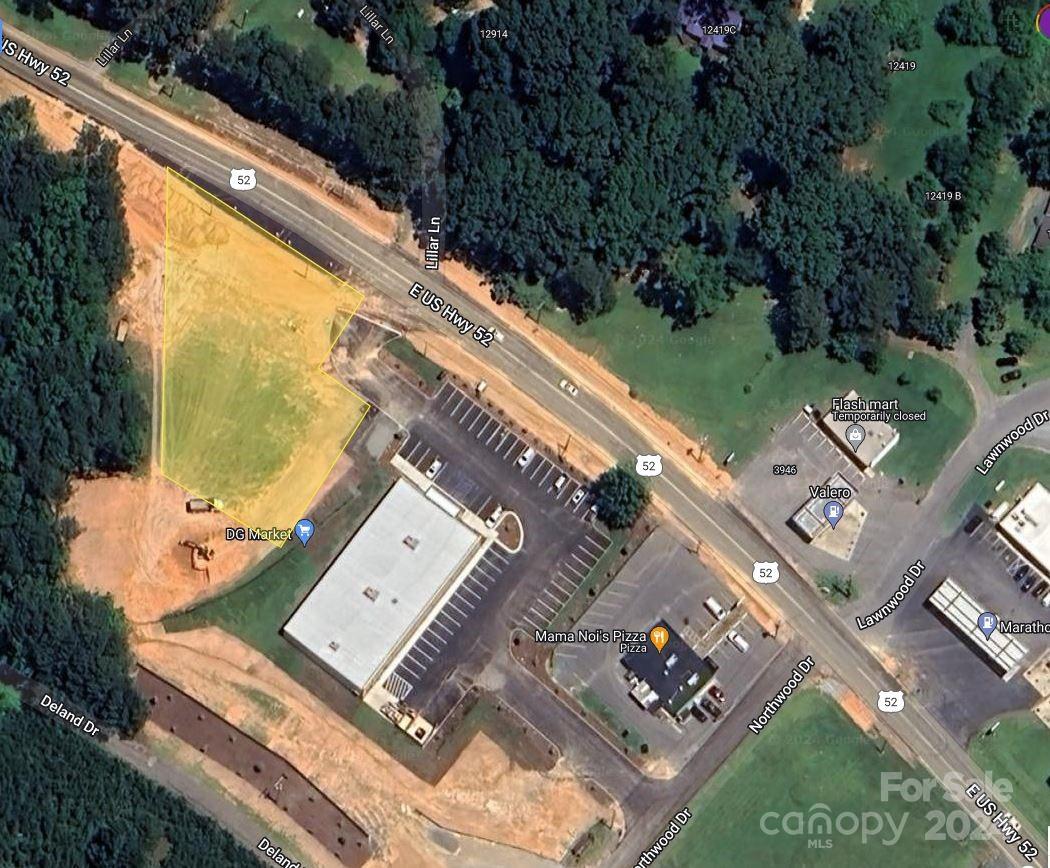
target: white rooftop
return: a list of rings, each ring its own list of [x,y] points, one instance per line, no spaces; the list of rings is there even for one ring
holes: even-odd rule
[[[479,543],[479,536],[404,479],[397,481],[286,624],[283,632],[360,690],[365,690],[384,665],[401,647],[421,618],[430,616],[432,608],[452,579],[457,576]]]
[[[1002,520],[999,525],[1002,532],[1020,549],[1031,558],[1040,569],[1047,573],[1050,563],[1050,492],[1040,483],[1035,483],[1018,503]]]
[[[999,670],[1003,679],[1008,680],[1017,672],[1027,652],[1027,648],[1010,635],[995,630],[987,638],[979,628],[978,617],[988,610],[967,593],[959,584],[949,577],[941,583],[929,598],[929,603],[946,617],[965,638]]]

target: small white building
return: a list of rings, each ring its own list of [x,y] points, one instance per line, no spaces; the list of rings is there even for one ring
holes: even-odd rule
[[[833,409],[821,416],[820,423],[830,438],[849,459],[866,471],[875,468],[898,443],[900,436],[899,431],[885,421],[866,419],[858,420],[851,418],[849,411],[837,411]],[[852,424],[859,424],[865,429],[865,438],[855,450],[853,444],[847,440],[846,431]],[[841,399],[846,402],[855,402],[861,399],[855,390],[851,390]],[[884,403],[871,401],[871,405]]]

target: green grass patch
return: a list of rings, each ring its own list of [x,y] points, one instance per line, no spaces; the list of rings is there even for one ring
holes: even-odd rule
[[[93,27],[83,19],[77,18],[51,5],[53,17],[45,21],[38,21],[30,16],[19,13],[11,0],[0,0],[0,19],[8,24],[82,60],[94,60],[103,46],[111,42],[111,37],[105,32]],[[5,32],[5,37],[12,37],[9,33]]]
[[[391,472],[384,467],[374,464],[354,492],[329,515],[319,522],[309,548],[290,543],[272,554],[242,583],[228,591],[185,612],[164,619],[164,627],[171,633],[216,625],[248,643],[294,677],[301,673],[304,660],[300,653],[278,634],[280,628],[391,484]]]
[[[928,776],[907,765],[897,754],[862,734],[832,700],[817,691],[806,690],[792,696],[760,735],[747,734],[743,743],[689,805],[693,816],[660,859],[665,868],[712,868],[763,865],[777,866],[830,864],[860,868],[889,865],[912,868],[958,868],[976,864],[978,847],[970,842],[925,840],[932,827],[925,815],[929,809],[953,808],[935,792],[931,803],[909,803],[894,793],[884,802],[881,797],[881,773],[898,772],[907,778]],[[884,820],[882,830],[868,836],[865,844],[859,830],[847,835],[852,819],[875,821],[865,811]],[[832,828],[826,832],[818,825],[821,807],[826,805]],[[886,819],[888,815],[900,831],[900,839],[891,844],[894,836]],[[830,842],[830,849],[812,849],[811,841]],[[792,823],[801,818],[802,828],[793,833]]]
[[[1013,154],[1004,151],[1000,156],[992,194],[973,230],[963,237],[952,261],[947,269],[943,290],[946,301],[966,300],[975,295],[983,272],[977,260],[976,250],[981,237],[995,231],[1006,233],[1021,208],[1028,186]]]
[[[612,734],[633,754],[641,754],[644,741],[640,734],[625,725],[617,713],[605,703],[601,696],[589,687],[583,687],[573,694],[583,707],[592,715],[601,720]]]
[[[828,359],[822,350],[784,355],[777,350],[767,321],[768,307],[759,290],[743,289],[735,301],[691,329],[672,332],[667,321],[625,291],[613,312],[576,327],[565,313],[543,314],[541,321],[598,359],[631,385],[639,397],[676,422],[699,443],[707,435],[706,449],[719,461],[733,450],[737,466],[755,454],[769,438],[773,427],[791,417],[807,402],[821,403],[854,387],[863,397],[879,399],[899,398],[902,409],[930,411],[927,422],[901,423],[901,441],[879,468],[922,487],[930,482],[973,423],[974,409],[967,385],[950,366],[923,352],[909,360],[901,349],[889,348],[882,371],[873,377],[858,363],[844,364]],[[935,405],[924,396],[928,388],[940,388],[942,399]],[[895,378],[905,372],[912,382],[900,387]]]
[[[1029,826],[1039,830],[1050,826],[1050,731],[1030,710],[1001,717],[1000,725],[993,735],[973,737],[969,745],[969,752],[975,762],[995,780],[1005,779],[1013,786],[1010,810],[1025,820]]]
[[[314,14],[309,3],[289,3],[284,0],[232,0],[218,20],[217,25],[228,23],[250,29],[268,26],[278,39],[324,59],[329,64],[331,71],[329,83],[350,92],[365,84],[370,84],[384,91],[391,91],[399,86],[395,77],[374,73],[369,69],[363,52],[352,42],[333,37],[313,22]],[[300,7],[306,10],[302,18],[296,18]]]
[[[821,592],[830,603],[837,605],[851,601],[859,595],[859,589],[853,575],[845,576],[833,572],[823,571],[817,574],[816,583]]]
[[[998,336],[999,340],[987,346],[977,348],[981,371],[986,380],[994,392],[1001,395],[1015,394],[1030,384],[1050,377],[1050,335],[1025,320],[1022,302],[1016,301],[1009,304],[1006,309],[1006,326]],[[996,366],[996,359],[1008,355],[1002,345],[1002,340],[1006,333],[1013,330],[1030,332],[1034,338],[1031,349],[1020,359],[1017,367],[1022,371],[1022,378],[1006,383],[1002,383],[1001,376],[1010,369]]]
[[[1022,494],[1034,482],[1043,480],[1050,481],[1050,453],[1040,450],[1013,445],[995,463],[994,468],[984,477],[974,470],[968,477],[954,499],[945,517],[949,527],[954,527],[959,523],[973,505],[989,502],[1011,501]],[[1006,482],[1002,489],[996,493],[995,486],[1001,481]],[[995,444],[988,443],[989,449]]]
[[[917,0],[916,4],[922,23],[922,44],[919,50],[904,53],[903,58],[917,62],[917,70],[891,73],[888,104],[873,138],[856,150],[856,154],[870,162],[874,175],[903,190],[905,183],[925,166],[925,151],[933,141],[947,134],[965,132],[966,119],[972,101],[965,83],[968,72],[985,59],[1000,53],[995,47],[970,47],[946,44],[934,28],[935,18],[946,0]],[[928,113],[928,105],[935,100],[956,100],[965,105],[958,122],[950,128],[933,120]]]
[[[419,378],[431,388],[436,387],[444,371],[441,367],[418,352],[406,338],[399,337],[391,340],[384,344],[383,348],[407,367]]]

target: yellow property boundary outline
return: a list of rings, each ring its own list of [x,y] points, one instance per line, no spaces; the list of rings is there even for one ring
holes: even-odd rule
[[[303,517],[371,408],[369,403],[324,368],[364,298],[360,291],[170,167],[165,178],[165,235],[160,446],[160,472],[164,477],[280,547],[297,520]]]

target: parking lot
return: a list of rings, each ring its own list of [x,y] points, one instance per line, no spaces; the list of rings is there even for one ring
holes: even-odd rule
[[[721,709],[728,714],[775,656],[777,640],[762,635],[762,631],[735,598],[679,541],[660,530],[650,536],[577,624],[577,629],[648,631],[662,619],[702,657],[707,657],[718,669],[711,683],[720,686],[727,698]],[[562,643],[554,654],[554,678],[594,712],[595,703],[601,703],[620,728],[634,731],[648,747],[648,755],[677,769],[682,767],[722,721],[701,721],[689,714],[681,724],[644,710],[631,699],[627,671],[620,662],[623,652],[617,643]],[[729,614],[720,622],[702,605],[707,597],[714,597]],[[742,652],[725,638],[730,630],[737,630],[749,647]]]
[[[545,626],[609,546],[609,536],[592,519],[586,481],[575,478],[557,462],[537,452],[524,462],[520,460],[530,446],[468,395],[447,383],[410,427],[398,454],[424,474],[439,461],[433,480],[442,491],[484,519],[498,506],[519,516],[524,534],[522,550],[513,554],[492,545],[408,653],[386,685],[390,690],[434,721],[439,721],[481,670],[498,647],[505,646],[511,629],[520,626],[530,631]]]
[[[1037,695],[1022,674],[1050,645],[1050,637],[1043,635],[1020,635],[1015,638],[1030,650],[1019,673],[1005,683],[972,647],[938,619],[925,602],[945,577],[952,577],[980,604],[1002,619],[1025,621],[1050,618],[1050,612],[1029,594],[1022,594],[1008,571],[1016,558],[1006,555],[989,522],[983,521],[970,535],[962,526],[937,544],[924,559],[927,569],[896,612],[883,624],[867,632],[901,662],[914,690],[921,694],[924,702],[959,739],[966,740],[992,716],[1032,705]],[[869,610],[880,604],[874,601]]]

